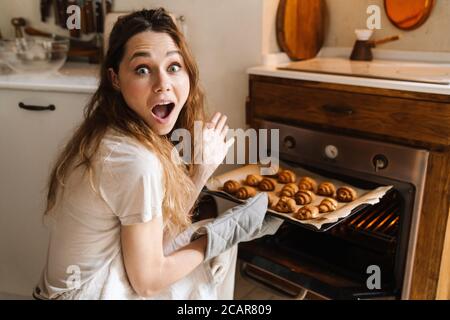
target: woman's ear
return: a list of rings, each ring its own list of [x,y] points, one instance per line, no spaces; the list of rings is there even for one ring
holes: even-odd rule
[[[115,89],[119,91],[120,91],[120,82],[118,76],[113,69],[114,68],[109,68],[108,70],[109,74],[109,77],[112,84],[114,88]]]

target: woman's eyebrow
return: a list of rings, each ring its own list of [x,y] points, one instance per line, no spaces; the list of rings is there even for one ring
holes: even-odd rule
[[[130,61],[138,57],[147,57],[151,58],[152,56],[150,52],[148,51],[138,51],[134,53],[129,60]],[[166,57],[172,55],[177,54],[181,55],[181,52],[178,50],[171,50],[173,51],[169,51],[166,53]]]

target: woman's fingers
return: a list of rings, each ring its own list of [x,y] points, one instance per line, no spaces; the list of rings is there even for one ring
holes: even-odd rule
[[[212,117],[210,121],[206,124],[208,128],[212,128],[211,129],[216,127],[219,120],[221,116],[221,114],[220,112],[216,112]]]
[[[220,133],[221,137],[224,138],[225,138],[229,130],[229,126],[227,125],[226,124]]]
[[[225,125],[227,120],[227,116],[223,115],[222,115],[215,128],[215,130],[219,133],[221,133],[224,128]]]

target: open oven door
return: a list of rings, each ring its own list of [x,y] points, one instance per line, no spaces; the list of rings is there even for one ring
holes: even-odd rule
[[[387,262],[378,261],[386,264],[379,270],[374,269],[364,270],[359,274],[353,270],[347,272],[339,266],[329,264],[320,257],[312,257],[306,253],[302,254],[289,252],[276,245],[277,239],[268,237],[249,242],[239,244],[238,257],[242,263],[242,274],[268,287],[283,292],[287,297],[295,297],[303,289],[326,299],[348,300],[361,299],[400,299],[400,290],[396,289],[395,282],[392,278],[391,270],[382,273],[383,268],[390,268]],[[380,283],[376,280],[378,270],[381,272],[379,276]],[[356,264],[362,262],[355,259]],[[352,257],[342,257],[345,260]],[[353,247],[352,255],[356,252]]]

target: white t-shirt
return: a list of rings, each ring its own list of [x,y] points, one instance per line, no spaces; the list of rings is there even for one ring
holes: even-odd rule
[[[50,298],[72,289],[74,285],[84,285],[98,275],[101,270],[111,263],[121,253],[120,238],[120,226],[146,222],[162,215],[162,204],[164,193],[162,181],[162,170],[160,162],[156,155],[136,141],[113,130],[108,130],[93,161],[94,175],[92,180],[96,191],[92,188],[88,173],[80,168],[75,169],[68,178],[65,187],[59,189],[59,194],[54,208],[46,218],[46,223],[50,229],[50,239],[47,264],[43,274],[44,289]],[[80,283],[75,282],[79,277]]]
[[[147,222],[162,215],[162,205],[164,194],[161,164],[157,156],[135,140],[110,129],[103,139],[93,163],[94,175],[92,180],[96,191],[91,187],[89,176],[80,169],[74,170],[68,178],[64,188],[60,188],[55,206],[46,217],[46,223],[50,230],[50,240],[47,261],[40,282],[35,291],[36,296],[41,298],[72,299],[139,299],[129,283],[125,270],[121,251],[120,234],[120,226]],[[153,299],[231,299],[233,294],[235,265],[237,248],[233,248],[208,262],[200,265],[186,277],[173,284]],[[190,235],[198,226],[194,225],[175,239],[165,239],[164,246],[165,253],[169,253],[189,243]]]

